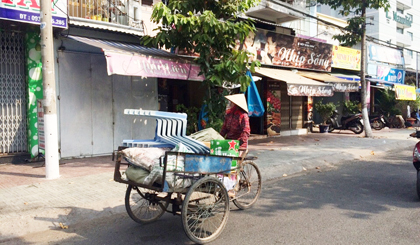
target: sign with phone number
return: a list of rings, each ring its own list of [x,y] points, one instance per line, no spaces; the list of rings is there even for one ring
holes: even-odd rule
[[[34,13],[25,11],[8,9],[0,8],[0,18],[4,19],[20,21],[21,22],[35,23],[39,24],[40,22],[40,14],[38,13]],[[52,25],[56,27],[68,28],[67,27],[67,18],[64,17],[52,16]]]
[[[0,19],[3,19],[27,23],[40,24],[40,9],[39,0],[0,0]],[[67,20],[67,0],[51,0],[52,4],[52,26],[62,28],[67,28],[68,25]]]

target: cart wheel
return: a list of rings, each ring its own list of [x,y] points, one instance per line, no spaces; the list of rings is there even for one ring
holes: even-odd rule
[[[257,200],[261,192],[262,183],[260,171],[255,163],[251,161],[246,161],[240,171],[238,176],[239,182],[235,188],[236,193],[235,198],[232,202],[240,209],[247,209],[251,207]]]
[[[229,199],[227,191],[222,182],[216,178],[208,175],[207,177],[201,178],[190,187],[185,197],[182,207],[182,217],[183,227],[186,234],[192,241],[199,244],[203,244],[215,240],[221,233],[226,225],[229,213]]]
[[[156,220],[162,216],[166,210],[168,206],[169,202],[165,201],[162,201],[162,193],[153,190],[142,188],[135,186],[129,185],[126,192],[125,200],[125,204],[128,215],[135,221],[139,223],[148,223],[152,222]],[[160,194],[159,198],[156,197]]]

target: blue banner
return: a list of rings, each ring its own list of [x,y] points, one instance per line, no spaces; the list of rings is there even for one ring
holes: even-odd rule
[[[405,71],[401,69],[397,69],[384,66],[378,66],[377,69],[377,78],[384,81],[400,84],[404,84],[405,76]]]
[[[248,115],[251,117],[260,117],[264,115],[265,110],[256,86],[251,74],[250,71],[247,71],[247,75],[251,78],[251,82],[247,90],[247,95],[248,111],[249,111]]]

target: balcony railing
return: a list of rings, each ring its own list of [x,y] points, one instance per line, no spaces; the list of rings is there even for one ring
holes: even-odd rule
[[[397,44],[405,47],[408,47],[412,45],[412,41],[410,36],[406,34],[397,33],[396,36]]]
[[[307,0],[261,0],[261,2],[256,6],[248,10],[246,14],[247,16],[259,19],[270,21],[276,23],[282,23],[302,19],[305,17],[301,12],[309,13],[309,9],[306,8]]]
[[[129,26],[136,28],[142,28],[142,20],[139,18],[140,14],[140,2],[136,1],[122,0],[69,0],[68,5],[68,12],[69,16],[93,20],[95,21],[102,22],[118,24],[122,25]]]
[[[407,10],[412,8],[412,0],[397,0],[397,7],[404,10]]]

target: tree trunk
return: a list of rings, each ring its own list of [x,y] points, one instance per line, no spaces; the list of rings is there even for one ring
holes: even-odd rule
[[[372,136],[372,131],[369,120],[367,106],[367,85],[365,77],[366,63],[366,57],[367,59],[366,52],[366,20],[365,20],[362,27],[361,53],[362,54],[361,63],[361,94],[362,114],[365,133],[365,137],[367,137],[371,138]],[[366,13],[365,0],[363,0],[362,17],[362,18],[366,18]]]

